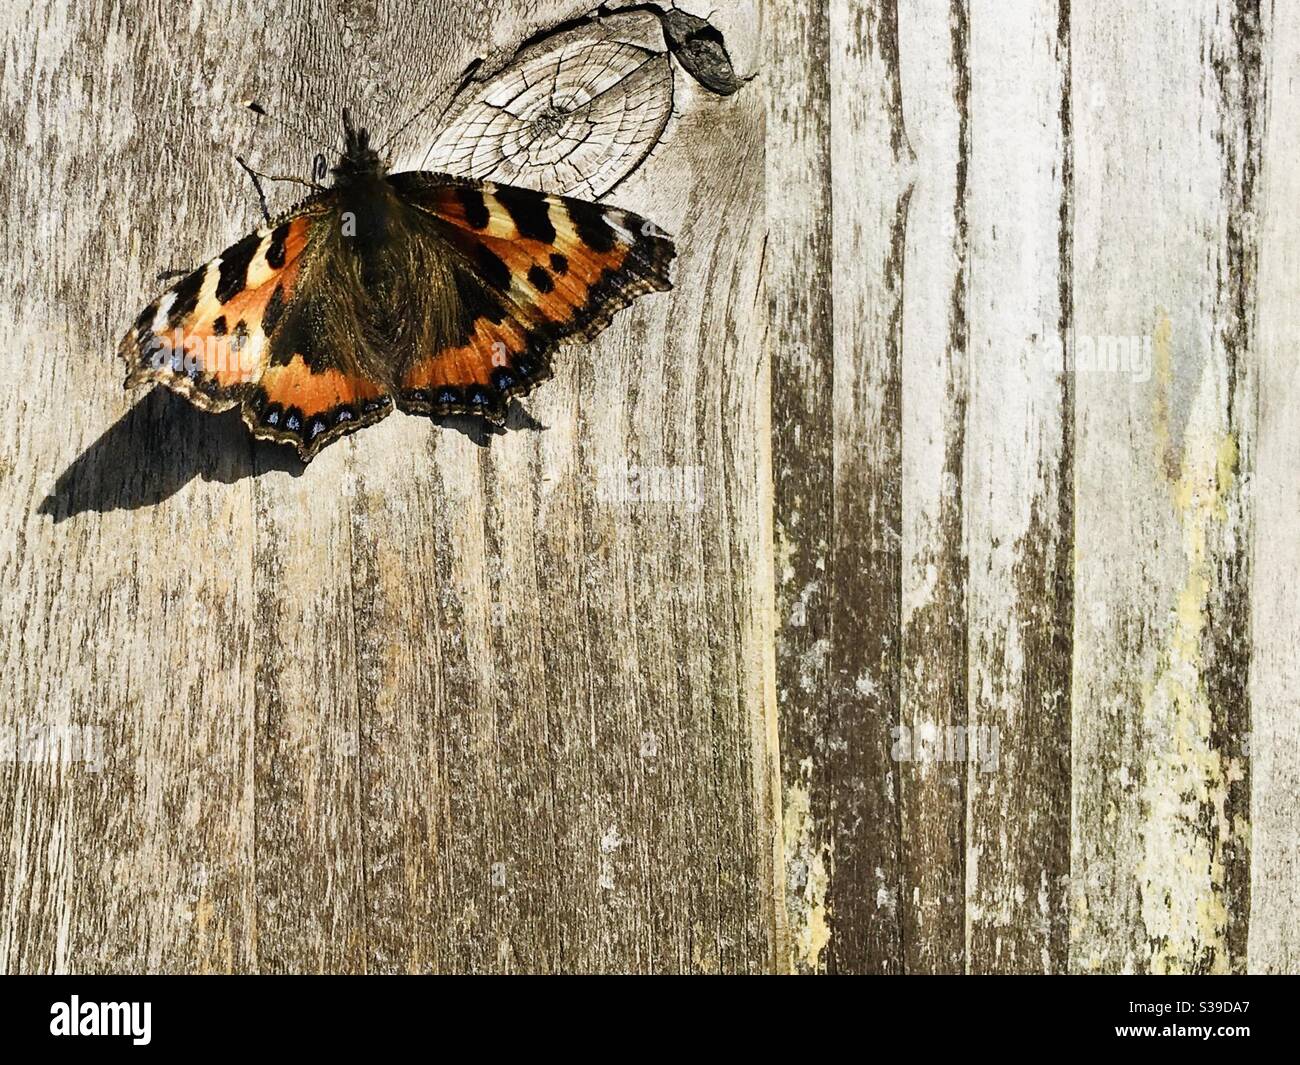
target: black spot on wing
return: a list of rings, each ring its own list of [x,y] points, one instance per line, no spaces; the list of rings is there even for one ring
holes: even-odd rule
[[[226,319],[224,315],[220,315],[212,322],[212,331],[215,336],[224,336],[228,331],[228,327]]]
[[[552,271],[557,275],[564,275],[568,269],[568,260],[563,254],[557,252],[550,254],[550,262]]]
[[[505,290],[510,286],[510,272],[504,261],[489,248],[481,244],[476,247],[475,258],[477,267],[485,280],[498,289]]]
[[[556,232],[550,218],[546,198],[540,193],[526,189],[501,187],[495,190],[496,199],[505,207],[521,236],[547,243],[554,242]]]
[[[266,254],[266,263],[273,269],[278,270],[284,266],[286,258],[286,242],[290,227],[288,223],[284,223],[275,229],[271,235],[271,239]]]
[[[195,309],[206,273],[207,266],[196,269],[173,288],[174,298],[168,313],[168,324],[170,328],[175,328],[191,315]]]
[[[242,239],[225,252],[221,257],[216,295],[218,303],[225,304],[244,289],[250,264],[261,242],[261,237],[254,233]]]
[[[554,283],[550,275],[541,267],[535,264],[528,269],[527,277],[531,285],[540,293],[550,293],[554,288]]]
[[[616,237],[615,232],[606,220],[604,209],[596,205],[580,200],[567,200],[566,205],[568,212],[580,239],[594,250],[601,253],[610,251],[615,245]]]
[[[482,192],[478,189],[466,186],[461,186],[456,188],[456,194],[469,225],[476,229],[484,229],[489,224],[489,213]]]
[[[294,311],[283,317],[282,326],[273,335],[267,334],[270,339],[268,357],[269,364],[273,366],[288,365],[296,353],[304,353],[304,361],[307,361],[307,353],[311,350],[310,331],[304,327],[304,314],[299,310]]]

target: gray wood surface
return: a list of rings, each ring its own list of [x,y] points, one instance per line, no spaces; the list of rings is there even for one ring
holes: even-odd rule
[[[1290,5],[846,0],[817,4],[716,0],[705,10],[749,84],[721,97],[671,61],[672,116],[651,152],[625,151],[592,186],[676,236],[675,289],[641,299],[593,344],[570,347],[503,436],[396,415],[325,450],[308,469],[176,397],[123,393],[115,343],[167,271],[203,261],[257,224],[258,204],[234,154],[269,172],[306,174],[318,148],[237,106],[252,96],[320,142],[335,143],[345,103],[382,137],[430,101],[394,149],[398,169],[464,155],[438,114],[474,59],[469,95],[545,47],[545,35],[591,0],[509,0],[484,9],[377,2],[37,3],[4,10],[0,78],[0,371],[0,970],[11,972],[1095,972],[1300,972],[1300,708],[1296,696],[1300,390],[1294,371],[1299,299],[1300,34]],[[620,474],[631,466],[688,488],[668,499],[633,498]],[[663,108],[663,60],[627,82]],[[272,186],[273,209],[294,202],[292,186]]]
[[[80,7],[61,25],[52,10],[8,14],[6,58],[5,309],[4,583],[5,699],[7,721],[91,728],[103,736],[102,766],[20,759],[3,765],[2,957],[9,970],[768,970],[774,965],[775,749],[769,741],[766,390],[760,269],[763,237],[762,98],[757,91],[720,99],[678,74],[678,117],[667,142],[612,199],[645,214],[682,241],[674,291],[630,309],[597,344],[567,351],[555,379],[526,404],[537,424],[479,445],[468,434],[397,416],[328,450],[305,472],[248,440],[239,424],[191,412],[182,401],[123,395],[112,342],[155,290],[156,271],[202,261],[256,223],[256,200],[232,157],[241,150],[265,171],[305,173],[315,150],[237,108],[249,96],[331,144],[345,103],[379,131],[458,78],[468,63],[585,10],[578,4],[511,4],[491,20],[465,19],[461,5],[247,5]],[[608,471],[625,465],[699,471],[699,498],[682,503],[605,498]],[[744,4],[716,12],[739,64],[755,64],[758,26]]]

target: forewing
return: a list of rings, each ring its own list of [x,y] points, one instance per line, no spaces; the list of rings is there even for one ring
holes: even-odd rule
[[[154,381],[178,392],[206,411],[221,411],[240,404],[242,417],[256,437],[294,445],[306,462],[331,441],[386,416],[394,406],[386,388],[358,369],[351,357],[352,332],[337,328],[325,337],[302,324],[320,319],[314,312],[329,299],[330,287],[338,282],[326,249],[336,231],[337,199],[332,192],[311,198],[271,224],[258,229],[179,282],[143,311],[119,349],[128,364],[127,387]]]
[[[480,413],[499,420],[508,397],[525,393],[550,374],[551,352],[566,337],[592,338],[608,325],[613,315],[644,293],[671,289],[669,268],[676,251],[670,239],[642,217],[626,210],[529,190],[420,172],[391,175],[389,181],[404,201],[439,221],[438,231],[457,253],[455,296],[466,309],[462,334],[436,349],[417,353],[403,369],[397,404],[404,410],[428,413]]]
[[[304,253],[309,241],[314,210],[298,210],[244,237],[211,261],[195,269],[146,307],[118,346],[127,367],[126,387],[152,382],[161,384],[183,395],[205,411],[227,410],[244,398],[265,367],[269,337],[282,310],[296,294]]]

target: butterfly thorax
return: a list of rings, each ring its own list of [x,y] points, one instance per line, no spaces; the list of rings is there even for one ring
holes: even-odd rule
[[[279,345],[301,351],[330,351],[345,369],[394,388],[410,363],[451,340],[463,341],[468,323],[461,308],[455,278],[458,255],[440,235],[439,224],[426,213],[401,200],[381,166],[338,172],[328,211],[320,216],[317,241],[305,259],[303,269],[329,283],[311,300],[295,304]]]

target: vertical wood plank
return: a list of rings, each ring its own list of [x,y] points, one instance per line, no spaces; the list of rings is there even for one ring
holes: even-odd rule
[[[830,680],[832,594],[827,579],[832,528],[833,430],[823,406],[833,398],[834,362],[830,161],[830,20],[827,5],[766,4],[767,143],[782,147],[766,154],[768,240],[764,255],[771,317],[773,498],[775,547],[776,673],[782,759],[786,899],[790,935],[788,962],[801,972],[824,969],[823,953],[829,938],[827,896],[834,832],[824,816],[832,804],[821,785],[821,759],[814,757],[816,741],[824,732]],[[783,194],[792,186],[800,190],[798,197]]]
[[[968,563],[969,729],[967,735],[967,964],[971,971],[1060,971],[1066,964],[1065,880],[1069,870],[1069,803],[1072,444],[1067,383],[1044,369],[1036,351],[1044,338],[1060,339],[1069,327],[1068,285],[1069,151],[1069,8],[1054,1],[1017,5],[977,2],[970,4],[970,175],[969,400],[964,477]]]
[[[1300,129],[1293,119],[1300,106],[1300,36],[1293,21],[1272,12],[1263,39],[1269,43],[1266,72],[1267,119],[1260,192],[1259,235],[1257,426],[1254,469],[1250,473],[1253,524],[1250,599],[1251,660],[1249,758],[1250,903],[1247,967],[1251,973],[1297,973],[1300,965],[1300,805],[1286,798],[1300,794],[1300,677],[1295,650],[1300,643],[1300,541],[1295,534],[1296,513],[1300,510],[1300,399],[1295,372],[1295,337],[1300,334],[1300,230],[1294,205],[1300,201],[1300,175],[1293,161],[1300,157]]]
[[[908,206],[901,358],[901,497],[902,588],[901,713],[891,748],[899,781],[900,828],[905,870],[898,889],[904,918],[903,965],[907,972],[963,972],[966,958],[966,763],[935,757],[967,723],[966,559],[963,520],[969,330],[969,237],[967,216],[970,157],[969,11],[964,1],[937,0],[899,8],[902,102],[910,142],[916,154],[916,184]]]
[[[896,3],[839,2],[831,5],[831,115],[833,352],[833,505],[828,568],[816,578],[832,595],[828,670],[830,704],[822,703],[814,739],[797,764],[782,742],[783,763],[815,786],[809,794],[809,836],[825,848],[828,879],[826,897],[828,939],[824,961],[829,972],[902,972],[910,886],[904,872],[897,768],[891,760],[892,732],[899,719],[900,596],[902,560],[900,471],[905,244],[916,167],[902,108],[899,13]],[[810,620],[817,603],[809,597],[802,610]],[[797,611],[782,622],[793,625]]]
[[[1245,687],[1249,644],[1246,555],[1249,531],[1241,478],[1253,455],[1254,214],[1261,128],[1258,6],[1243,3],[1214,8],[1139,4],[1120,11],[1079,8],[1074,15],[1077,189],[1075,339],[1078,433],[1073,865],[1071,967],[1083,971],[1227,972],[1244,965],[1249,777],[1244,741],[1250,723]]]
[[[913,174],[901,103],[897,14],[894,3],[835,2],[827,8],[768,7],[769,62],[773,68],[768,116],[768,272],[772,321],[778,698],[783,772],[786,903],[790,928],[790,964],[800,972],[900,971],[903,927],[897,778],[890,761],[891,731],[898,721],[900,553],[899,435],[903,244]]]

